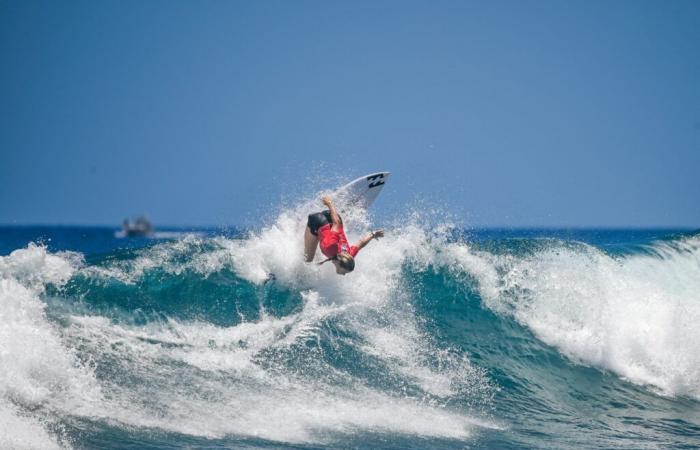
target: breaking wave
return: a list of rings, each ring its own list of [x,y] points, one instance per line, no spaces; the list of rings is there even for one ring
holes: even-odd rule
[[[455,238],[449,227],[425,227],[417,221],[388,229],[385,238],[361,251],[355,273],[339,278],[328,266],[306,265],[301,259],[305,206],[283,212],[270,226],[237,238],[190,236],[140,249],[120,250],[97,256],[52,252],[33,244],[0,258],[0,420],[0,448],[69,448],[101,430],[150,430],[209,439],[256,439],[266,442],[332,445],[360,434],[405,436],[461,442],[472,441],[485,433],[507,433],[519,413],[503,414],[497,399],[509,395],[510,384],[535,385],[537,367],[555,358],[570,371],[592,370],[611,374],[652,397],[700,399],[700,238],[692,236],[657,242],[616,255],[585,243],[552,239],[504,239],[485,243]],[[368,228],[369,219],[360,211],[347,213],[344,219],[352,241]],[[565,386],[550,385],[548,391],[567,390]]]

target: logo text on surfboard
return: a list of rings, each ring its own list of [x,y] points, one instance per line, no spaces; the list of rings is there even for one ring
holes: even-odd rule
[[[380,173],[369,177],[367,177],[367,181],[372,181],[373,182],[368,185],[370,189],[384,184],[385,182],[380,179],[384,178],[384,174]],[[379,181],[375,181],[372,180],[376,180],[379,179]]]

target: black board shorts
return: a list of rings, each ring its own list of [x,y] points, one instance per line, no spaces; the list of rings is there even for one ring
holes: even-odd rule
[[[332,223],[331,215],[329,210],[324,211],[311,214],[308,217],[307,226],[310,230],[311,233],[317,237],[318,229],[327,224]],[[342,224],[342,218],[339,216],[341,224]]]

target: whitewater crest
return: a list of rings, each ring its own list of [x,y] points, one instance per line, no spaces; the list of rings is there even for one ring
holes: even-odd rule
[[[538,338],[557,349],[575,362],[611,371],[634,383],[650,387],[662,395],[684,396],[700,400],[700,314],[700,240],[697,236],[651,244],[641,253],[612,256],[590,245],[552,241],[548,246],[525,256],[481,254],[479,262],[488,262],[489,270],[474,269],[474,256],[459,245],[451,246],[455,264],[463,264],[480,282],[479,289],[485,304],[498,313],[511,316],[532,330]]]
[[[40,440],[37,449],[71,445],[56,432],[61,417],[82,417],[141,428],[152,428],[210,438],[238,435],[283,442],[327,442],[358,431],[404,434],[453,439],[468,439],[476,427],[497,427],[493,422],[448,406],[456,397],[479,406],[489,402],[495,390],[483,371],[472,365],[467,357],[442,346],[425,332],[402,286],[402,271],[408,259],[427,266],[434,252],[428,235],[421,227],[411,225],[362,251],[353,277],[338,277],[329,267],[303,263],[302,257],[302,211],[284,212],[271,226],[238,239],[189,237],[156,245],[91,264],[75,253],[49,254],[44,247],[31,245],[0,260],[3,321],[15,325],[0,337],[8,356],[3,370],[2,413],[25,423],[24,432],[9,432],[10,442],[20,446],[30,436]],[[145,320],[122,320],[126,313],[102,315],[91,306],[92,298],[121,303],[121,295],[141,295],[167,281],[185,278],[241,287],[227,295],[241,295],[260,312],[253,320],[244,317],[232,326],[222,326],[197,319],[184,320],[165,314]],[[256,295],[271,284],[298,299],[298,305],[285,314],[269,312]],[[368,219],[362,211],[343,214],[352,240],[367,230]],[[337,358],[345,354],[358,356],[368,365],[364,373],[343,368]],[[52,319],[46,314],[47,301],[60,305]],[[27,415],[25,407],[34,408],[43,414]]]
[[[451,347],[430,330],[431,317],[425,317],[416,303],[421,273],[449,276],[449,283],[467,283],[484,307],[511,323],[521,325],[575,363],[596,367],[664,395],[700,398],[700,336],[696,324],[700,318],[700,238],[694,237],[654,243],[642,252],[612,255],[589,245],[548,239],[526,251],[505,244],[495,249],[455,239],[450,226],[425,226],[418,215],[386,230],[386,237],[359,252],[356,271],[342,278],[329,267],[302,262],[304,221],[310,205],[284,211],[267,226],[238,238],[189,236],[135,250],[121,251],[89,263],[78,253],[53,253],[33,244],[0,258],[0,424],[0,448],[64,448],[72,445],[61,430],[66,418],[84,418],[109,427],[162,430],[207,438],[241,437],[291,443],[330,443],[358,432],[469,440],[479,428],[501,428],[488,413],[499,387],[461,349]],[[350,242],[369,231],[371,220],[363,210],[343,212]],[[234,316],[232,320],[213,321],[214,313]]]

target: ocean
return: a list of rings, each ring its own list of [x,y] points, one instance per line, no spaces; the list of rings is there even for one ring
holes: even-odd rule
[[[341,278],[330,265],[308,265],[302,262],[303,211],[288,210],[258,229],[171,230],[152,239],[116,239],[115,229],[95,227],[0,227],[0,449],[322,449],[590,449],[699,448],[700,436],[700,233],[684,230],[589,229],[467,229],[417,218],[385,225],[386,236],[359,252],[356,271]],[[369,229],[370,219],[361,211],[345,219],[350,241]]]

